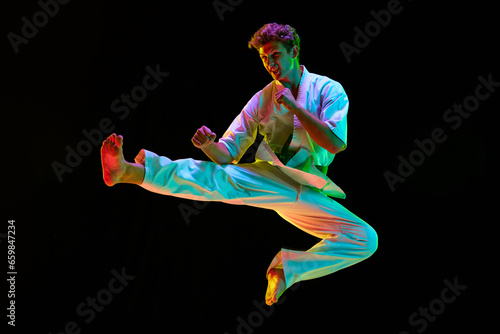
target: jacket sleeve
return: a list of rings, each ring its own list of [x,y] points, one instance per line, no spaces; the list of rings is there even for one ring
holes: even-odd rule
[[[322,92],[322,102],[320,114],[320,119],[326,123],[337,137],[343,141],[346,146],[347,144],[347,116],[349,104],[348,98],[342,86],[339,83],[335,82],[325,86]]]
[[[233,159],[232,163],[237,164],[248,148],[252,145],[255,140],[258,128],[258,122],[256,119],[259,103],[259,97],[257,93],[247,104],[240,113],[234,120],[219,141],[225,144]]]

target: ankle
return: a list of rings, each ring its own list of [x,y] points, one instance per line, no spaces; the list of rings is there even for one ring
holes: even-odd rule
[[[145,173],[145,168],[143,164],[139,163],[130,163],[125,161],[125,168],[123,173],[120,177],[120,182],[123,183],[129,183],[139,185],[141,185],[144,179]]]

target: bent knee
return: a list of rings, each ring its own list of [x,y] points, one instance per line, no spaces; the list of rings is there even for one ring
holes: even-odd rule
[[[367,229],[365,245],[366,258],[370,257],[371,256],[375,253],[378,248],[378,235],[376,231],[370,226],[367,226],[366,229]]]

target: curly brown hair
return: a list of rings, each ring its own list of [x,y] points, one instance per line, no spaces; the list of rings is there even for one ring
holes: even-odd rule
[[[285,25],[276,23],[269,23],[264,25],[256,32],[254,34],[251,39],[248,43],[249,48],[254,48],[257,50],[270,41],[277,41],[281,42],[287,51],[287,53],[291,51],[294,45],[296,45],[300,55],[300,38],[295,29],[289,25]]]

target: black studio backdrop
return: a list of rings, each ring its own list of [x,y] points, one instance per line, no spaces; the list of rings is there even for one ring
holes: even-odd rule
[[[3,329],[21,333],[120,333],[124,332],[247,333],[297,333],[318,331],[341,333],[446,333],[473,326],[475,333],[486,332],[490,324],[491,277],[494,237],[493,201],[496,197],[492,164],[497,150],[493,117],[498,111],[500,76],[493,5],[481,2],[379,1],[362,2],[288,1],[207,1],[147,2],[35,0],[5,3],[2,12],[2,81],[3,188],[1,240],[3,264]],[[271,80],[254,50],[247,49],[248,38],[262,25],[271,21],[294,25],[302,39],[301,63],[311,72],[325,75],[342,83],[350,99],[348,149],[336,157],[328,174],[348,195],[341,203],[371,224],[379,233],[379,250],[367,261],[320,279],[301,283],[283,294],[281,303],[271,308],[263,305],[267,266],[280,247],[306,249],[317,242],[270,211],[218,203],[201,203],[161,196],[131,185],[104,186],[100,165],[99,144],[111,131],[124,136],[125,158],[130,161],[142,147],[174,159],[186,158],[207,159],[190,141],[195,131],[204,124],[221,136],[245,103]]]

